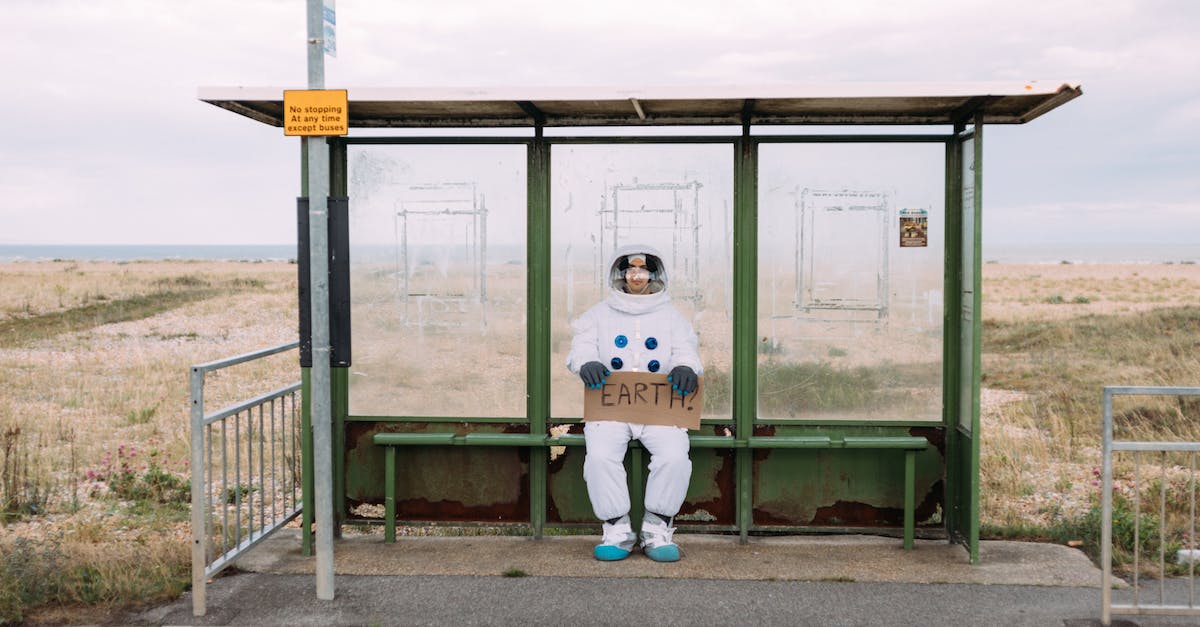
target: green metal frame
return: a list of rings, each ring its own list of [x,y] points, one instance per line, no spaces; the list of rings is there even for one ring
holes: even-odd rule
[[[735,425],[734,438],[692,435],[693,448],[733,448],[736,497],[735,527],[743,542],[755,528],[753,517],[755,501],[754,448],[852,448],[844,443],[857,437],[869,448],[903,447],[892,433],[913,427],[942,428],[945,432],[945,525],[952,538],[966,545],[973,563],[978,562],[979,442],[978,394],[979,386],[979,320],[981,120],[969,131],[957,124],[953,134],[753,136],[746,125],[740,135],[715,136],[593,137],[545,137],[539,126],[532,137],[384,137],[331,139],[331,195],[346,195],[346,146],[377,144],[439,145],[507,144],[527,146],[527,400],[525,417],[399,416],[360,416],[348,414],[348,381],[346,368],[332,369],[336,516],[339,526],[346,518],[346,428],[352,423],[417,423],[528,424],[530,434],[545,434],[549,425],[578,422],[577,417],[550,417],[550,243],[551,146],[557,144],[728,144],[733,151],[733,251],[734,296],[732,417],[702,420],[702,425]],[[774,439],[754,437],[757,415],[757,345],[758,147],[765,143],[932,143],[945,144],[946,234],[944,275],[943,416],[942,423],[796,420],[770,420],[767,424],[784,429]],[[480,433],[456,440],[455,444],[526,447],[529,452],[529,519],[533,537],[542,537],[546,523],[549,443],[533,444]],[[974,206],[962,207],[962,138],[973,138],[975,169]],[[630,450],[630,475],[633,503],[640,504],[646,458],[637,445]],[[923,456],[912,448],[903,454],[905,483],[910,487],[922,464],[927,468],[933,452]],[[963,245],[973,242],[973,286],[963,286]],[[973,391],[967,419],[970,429],[960,429],[961,391],[964,383]],[[395,446],[387,446],[387,494],[394,495]],[[962,325],[972,325],[970,363],[962,363]],[[311,488],[305,483],[305,551],[309,550]],[[911,542],[912,491],[905,492],[906,545]],[[971,239],[963,239],[963,210],[973,211]],[[311,441],[305,440],[305,480],[310,482]],[[769,527],[773,530],[826,530],[812,527]],[[962,298],[965,290],[972,299],[970,310],[964,310]],[[309,420],[306,370],[304,420]],[[831,447],[829,434],[842,443]],[[445,436],[428,434],[440,443]],[[809,434],[813,428],[826,435]]]
[[[734,143],[734,266],[733,411],[736,429],[735,435],[740,439],[745,439],[752,434],[757,411],[757,266],[758,204],[757,193],[758,143],[751,138],[748,126],[743,128],[743,135]],[[753,519],[752,452],[748,449],[737,449],[735,463],[736,519],[741,541],[745,544]]]
[[[943,405],[947,438],[946,463],[946,523],[951,537],[967,547],[971,564],[979,563],[979,503],[980,403],[982,270],[981,229],[982,205],[982,120],[977,118],[970,129],[964,121],[954,126],[954,139],[946,143],[946,217],[945,285]],[[973,164],[973,180],[963,181],[964,166],[969,162]],[[963,196],[967,183],[973,188],[971,205],[965,205]],[[969,155],[964,147],[968,141],[971,148]]]

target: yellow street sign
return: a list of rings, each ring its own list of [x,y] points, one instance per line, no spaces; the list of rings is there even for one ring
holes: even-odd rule
[[[349,125],[348,102],[347,90],[284,90],[284,122],[285,136],[324,136],[347,135]]]

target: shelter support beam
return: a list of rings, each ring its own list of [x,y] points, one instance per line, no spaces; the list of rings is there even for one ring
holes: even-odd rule
[[[551,173],[550,145],[542,136],[540,124],[536,130],[536,137],[527,147],[527,299],[527,384],[526,412],[531,435],[546,435],[550,409],[549,401],[550,395],[550,307],[539,306],[550,301],[550,247],[551,227],[550,205]],[[547,472],[549,450],[543,447],[529,448],[529,467],[530,519],[534,538],[541,538],[546,517]]]
[[[943,288],[944,300],[943,323],[943,421],[946,431],[946,527],[953,537],[962,515],[959,498],[961,478],[958,472],[960,456],[960,439],[953,433],[958,420],[959,395],[958,374],[960,356],[961,266],[960,246],[962,229],[961,196],[962,144],[955,138],[945,144],[945,239]],[[954,128],[956,137],[962,133],[965,125],[957,124]]]
[[[969,322],[972,328],[969,350],[970,359],[969,368],[963,368],[959,370],[967,379],[962,386],[970,393],[969,411],[970,437],[966,461],[962,474],[968,487],[967,496],[968,515],[966,540],[971,564],[979,564],[979,544],[980,485],[979,468],[981,435],[980,410],[982,311],[982,236],[981,232],[982,214],[983,179],[982,164],[984,115],[976,112],[974,123],[974,135],[972,143],[972,154],[963,156],[972,161],[973,190],[971,206],[962,208],[971,215],[971,232],[964,232],[964,238],[970,242],[970,257],[964,256],[963,264],[971,264],[971,281],[969,286],[972,301],[970,310],[973,315]]]
[[[952,538],[965,546],[972,564],[979,563],[979,513],[980,487],[978,474],[980,443],[979,403],[981,332],[981,273],[982,143],[983,115],[976,112],[972,129],[965,123],[956,124],[954,137],[947,145],[947,214],[945,272],[946,309],[945,313],[944,396],[945,425],[947,436],[947,528]]]
[[[734,349],[733,414],[737,438],[744,441],[753,436],[754,418],[757,408],[757,258],[757,194],[758,144],[749,136],[749,124],[744,124],[742,137],[734,143],[734,320],[739,321],[734,326]],[[735,475],[737,490],[736,518],[741,542],[746,544],[753,521],[752,482],[753,454],[747,447],[736,450]]]
[[[529,101],[517,101],[517,104],[525,114],[529,116],[533,120],[535,125],[539,130],[539,136],[541,126],[545,124],[546,118],[545,113],[533,103]]]
[[[646,115],[638,99],[636,98],[630,98],[630,101],[639,119],[643,121],[646,120]]]
[[[952,112],[951,117],[955,122],[956,127],[966,123],[972,121],[977,113],[983,110],[990,104],[998,100],[999,96],[985,96],[981,95],[972,97]]]

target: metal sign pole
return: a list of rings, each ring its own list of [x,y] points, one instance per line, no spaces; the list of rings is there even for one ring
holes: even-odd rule
[[[329,157],[327,144],[322,137],[305,137],[308,165],[309,228],[310,253],[312,363],[311,376],[314,471],[314,489],[316,537],[316,585],[318,600],[334,600],[332,466],[328,246],[328,222],[327,213],[329,178]],[[307,57],[308,89],[324,89],[324,26],[322,0],[307,0]]]

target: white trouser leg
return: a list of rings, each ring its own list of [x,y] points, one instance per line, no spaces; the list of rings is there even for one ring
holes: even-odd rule
[[[585,435],[586,453],[583,474],[594,513],[600,520],[607,520],[628,514],[630,510],[630,500],[625,469],[623,463],[631,436],[630,425],[626,423],[603,421],[585,423]]]
[[[633,430],[637,438],[651,455],[645,498],[645,507],[647,511],[671,517],[676,516],[684,501],[690,481],[692,465],[688,455],[690,444],[686,430],[681,427],[648,425],[634,425]]]

